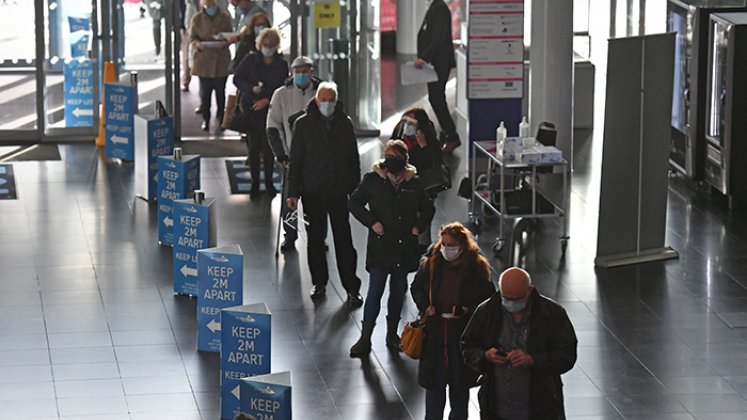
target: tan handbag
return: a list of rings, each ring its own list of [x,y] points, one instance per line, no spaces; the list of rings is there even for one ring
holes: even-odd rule
[[[226,99],[226,103],[222,122],[221,127],[224,129],[229,129],[229,126],[234,116],[234,111],[237,105],[239,95],[229,94]]]
[[[414,359],[419,359],[423,353],[423,345],[425,337],[425,332],[424,330],[427,317],[424,313],[420,318],[410,323],[406,323],[401,338],[401,347],[403,352],[408,356]],[[432,261],[430,265],[429,286],[429,302],[432,306],[432,282],[435,266]]]

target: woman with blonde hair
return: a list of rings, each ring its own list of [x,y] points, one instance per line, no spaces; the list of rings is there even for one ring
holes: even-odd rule
[[[490,267],[486,259],[482,256],[471,232],[458,221],[441,227],[438,240],[421,260],[420,267],[411,286],[412,297],[421,314],[426,317],[425,338],[422,357],[419,361],[418,383],[426,389],[426,420],[442,419],[445,406],[447,384],[449,390],[450,412],[449,419],[458,420],[467,419],[468,411],[469,389],[477,380],[477,373],[464,364],[460,351],[460,338],[469,318],[480,303],[490,298],[496,291],[490,277]]]
[[[253,14],[248,20],[248,25],[244,28],[238,28],[236,29],[242,31],[236,49],[236,53],[233,62],[233,68],[236,69],[244,58],[251,52],[257,52],[256,41],[257,37],[264,29],[272,27],[272,23],[269,17],[265,13],[259,12]]]
[[[270,100],[274,91],[283,85],[289,73],[288,63],[283,59],[279,52],[281,37],[280,32],[275,28],[264,28],[256,38],[255,44],[257,51],[250,52],[241,62],[235,70],[233,81],[241,94],[241,104],[244,110],[251,109],[251,128],[247,134],[248,144],[248,158],[252,180],[250,195],[255,197],[259,194],[260,184],[260,154],[264,164],[264,177],[265,189],[271,195],[278,193],[273,184],[274,156],[269,145],[266,133],[266,124]]]

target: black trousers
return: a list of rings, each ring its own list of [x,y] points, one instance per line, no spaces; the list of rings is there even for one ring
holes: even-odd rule
[[[161,41],[162,37],[161,30],[161,18],[157,19],[153,19],[153,36],[155,47],[155,55],[160,55],[161,49]]]
[[[258,186],[260,178],[260,157],[264,167],[264,178],[266,186],[273,185],[274,156],[270,147],[265,127],[256,127],[247,134],[249,165],[253,184]]]
[[[427,84],[428,98],[431,106],[436,116],[442,131],[446,133],[449,138],[448,141],[452,141],[458,137],[455,124],[450,114],[446,100],[445,90],[448,79],[448,71],[444,77],[444,75],[439,72],[439,80]]]
[[[345,194],[338,196],[303,196],[302,200],[308,223],[307,230],[308,238],[307,257],[313,284],[320,287],[326,287],[329,278],[328,267],[325,252],[325,243],[328,216],[332,229],[338,273],[343,286],[348,293],[358,294],[362,281],[356,276],[357,260],[357,254],[353,245],[349,221],[348,198]]]
[[[211,115],[211,100],[212,92],[215,91],[216,96],[217,108],[216,115],[219,121],[222,121],[225,107],[225,88],[227,76],[215,78],[210,78],[199,76],[200,86],[200,92],[202,108],[202,113],[204,121],[209,122]]]

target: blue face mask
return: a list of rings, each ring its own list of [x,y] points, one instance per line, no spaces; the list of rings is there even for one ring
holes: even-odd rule
[[[268,27],[263,25],[259,25],[254,27],[254,32],[255,36],[259,35],[261,32],[263,30]]]
[[[294,77],[294,83],[300,88],[305,88],[309,85],[310,79],[310,75],[301,73],[300,74],[296,74],[292,77]]]
[[[263,47],[261,47],[261,52],[264,57],[271,57],[275,54],[276,50],[275,48]]]
[[[218,12],[218,8],[216,7],[206,7],[205,10],[206,14],[211,17],[215,16]]]
[[[415,136],[417,131],[417,127],[409,123],[404,125],[404,127],[403,134],[408,137],[413,137]]]
[[[319,105],[319,109],[322,115],[327,118],[331,117],[333,115],[335,108],[336,102],[320,102]]]
[[[502,305],[508,312],[513,313],[517,313],[522,311],[525,309],[526,305],[523,299],[518,299],[514,300],[505,298],[502,298]]]

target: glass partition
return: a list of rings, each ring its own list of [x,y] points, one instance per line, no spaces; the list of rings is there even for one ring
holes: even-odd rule
[[[0,25],[2,32],[0,39],[0,130],[35,130],[37,117],[35,90],[36,92],[35,50],[35,10],[25,2],[3,2],[0,6]]]

